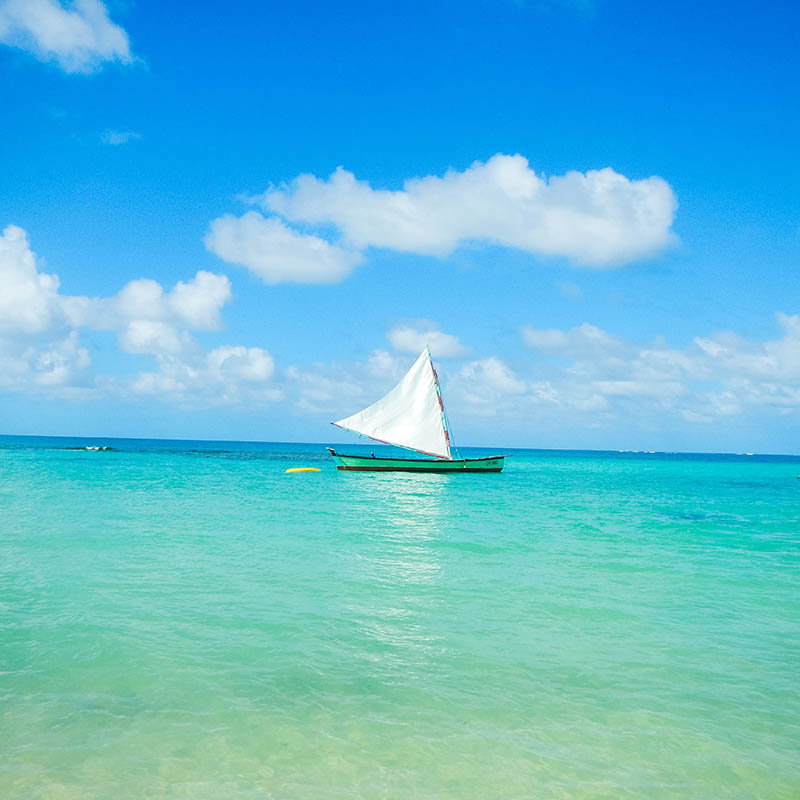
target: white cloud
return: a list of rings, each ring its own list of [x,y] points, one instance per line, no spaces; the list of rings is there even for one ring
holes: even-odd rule
[[[275,368],[272,356],[263,348],[226,345],[205,352],[192,337],[191,331],[215,331],[221,327],[220,311],[232,296],[228,277],[200,270],[190,281],[177,283],[169,292],[153,279],[130,280],[116,295],[102,299],[60,294],[58,277],[40,272],[25,231],[16,226],[8,226],[0,237],[0,386],[17,391],[90,390],[89,370],[91,365],[88,350],[80,345],[78,330],[85,329],[117,332],[120,351],[154,357],[158,369],[143,373],[129,382],[123,379],[113,381],[116,392],[159,395],[165,399],[186,403],[192,398],[207,405],[238,402],[258,402],[260,397],[275,396],[262,388],[272,378]]]
[[[485,418],[510,431],[541,431],[545,434],[562,426],[585,429],[609,427],[619,433],[620,424],[656,435],[666,426],[677,424],[709,424],[747,415],[748,425],[755,419],[800,418],[800,315],[776,314],[780,335],[769,341],[748,340],[727,332],[696,338],[683,348],[670,347],[662,337],[646,344],[619,337],[588,323],[569,329],[522,329],[522,341],[536,354],[547,357],[510,364],[494,355],[439,368],[449,414],[463,430]],[[349,380],[373,387],[366,400],[376,399],[382,386],[358,367],[352,365]],[[397,359],[401,375],[408,363]]]
[[[694,342],[708,357],[719,366],[734,374],[743,374],[753,378],[784,380],[800,380],[800,316],[777,313],[776,318],[784,334],[781,339],[760,343],[749,342],[731,333],[723,333],[709,338],[697,337]]]
[[[511,369],[502,361],[494,356],[480,360],[468,363],[461,369],[461,376],[474,382],[485,390],[495,393],[516,395],[526,391],[526,383],[518,378]]]
[[[221,327],[220,310],[232,298],[228,277],[201,270],[188,282],[180,281],[167,293],[157,281],[149,279],[138,279],[128,282],[118,294],[108,298],[95,298],[58,296],[58,308],[62,317],[73,327],[118,331],[121,350],[129,353],[158,354],[177,354],[194,345],[188,330],[214,331]]]
[[[34,368],[39,383],[46,385],[61,385],[65,384],[88,368],[90,364],[90,358],[87,350],[79,344],[77,332],[73,331],[64,339],[35,354]]]
[[[145,319],[133,319],[121,331],[119,337],[120,348],[127,353],[150,354],[164,354],[177,355],[188,346],[188,334],[181,335],[176,329],[167,323]]]
[[[587,323],[565,332],[558,329],[546,329],[538,330],[528,327],[522,329],[523,340],[531,349],[546,355],[569,357],[587,357],[595,353],[600,353],[607,357],[611,355],[623,355],[627,349],[626,343]]]
[[[434,358],[461,358],[468,354],[468,349],[462,345],[456,336],[440,331],[435,323],[425,320],[418,320],[410,324],[397,326],[387,333],[387,338],[394,349],[398,352],[417,355],[428,345]]]
[[[543,355],[557,355],[559,359],[523,359],[511,363],[494,355],[437,364],[449,415],[456,423],[456,432],[485,430],[484,419],[491,419],[491,431],[546,435],[562,429],[636,430],[652,436],[671,425],[711,424],[746,414],[750,425],[755,418],[797,418],[800,411],[800,376],[793,373],[800,341],[800,316],[778,315],[783,335],[766,343],[746,340],[724,333],[696,339],[683,348],[672,348],[661,339],[644,344],[618,337],[589,324],[566,330],[525,330],[525,341]],[[134,385],[135,392],[188,406],[210,406],[233,403],[256,407],[279,401],[296,413],[318,418],[321,424],[368,405],[393,386],[410,365],[417,352],[399,353],[376,349],[359,361],[294,365],[282,371],[276,370],[272,355],[260,348],[222,347],[207,353],[194,346],[170,354],[163,346],[155,356],[157,369],[140,374]]]
[[[499,358],[494,356],[469,362],[446,381],[448,409],[452,413],[454,406],[457,410],[456,416],[467,418],[474,415],[479,417],[494,416],[507,405],[514,405],[530,388],[526,382],[518,377],[510,367]]]
[[[11,340],[0,336],[0,387],[19,392],[41,392],[63,394],[59,390],[65,387],[80,387],[85,381],[90,364],[90,358],[87,349],[80,344],[77,332],[72,331],[66,337],[39,343],[26,342],[21,345]]]
[[[187,406],[200,406],[204,407],[246,403],[249,408],[261,406],[280,397],[280,390],[268,384],[275,371],[274,359],[268,351],[259,347],[221,346],[206,353],[198,352],[179,355],[160,355],[157,359],[158,371],[140,373],[133,383],[133,390],[136,394],[157,396],[165,400]]]
[[[100,0],[75,0],[65,6],[57,0],[3,0],[0,4],[0,42],[26,50],[42,61],[55,61],[67,73],[90,73],[103,62],[116,61],[127,64],[133,62],[127,33],[109,19],[108,10]]]
[[[158,319],[163,317],[165,310],[163,289],[159,283],[151,279],[138,279],[129,282],[112,300],[103,300],[93,304],[91,309],[87,308],[87,312],[91,311],[94,317],[93,321],[101,327],[115,327],[120,317],[127,319]]]
[[[377,190],[340,167],[326,180],[302,174],[289,185],[269,190],[258,199],[265,209],[295,223],[336,226],[346,246],[359,250],[374,247],[444,257],[468,241],[483,241],[546,256],[563,256],[585,266],[608,267],[649,256],[666,247],[673,237],[670,231],[677,203],[670,186],[658,176],[633,181],[609,168],[582,173],[574,171],[548,178],[535,174],[524,157],[497,154],[486,162],[477,162],[462,172],[450,170],[443,177],[431,176],[407,180],[400,191]]]
[[[777,313],[776,318],[783,336],[769,341],[750,341],[729,332],[696,338],[683,349],[671,348],[662,340],[643,344],[613,336],[588,323],[566,331],[523,328],[523,341],[537,353],[562,357],[571,362],[564,366],[538,366],[540,373],[545,370],[564,398],[596,396],[604,399],[608,408],[621,415],[676,414],[690,422],[709,422],[758,408],[776,413],[800,413],[800,316]]]
[[[274,372],[274,359],[265,349],[255,347],[247,348],[240,346],[224,346],[212,350],[208,355],[207,362],[210,371],[222,381],[233,379],[251,382],[261,382],[270,379]]]
[[[636,380],[598,380],[591,383],[592,387],[602,396],[639,397],[653,397],[660,398],[677,396],[685,393],[686,389],[681,382],[665,380],[656,381]]]
[[[221,324],[219,315],[221,307],[232,298],[228,277],[200,270],[190,282],[186,283],[179,281],[171,292],[167,300],[169,308],[191,328],[201,330],[217,330]]]
[[[58,313],[59,297],[59,280],[57,276],[40,273],[37,268],[35,256],[30,249],[26,232],[18,226],[11,225],[6,227],[0,239],[0,331],[21,331],[27,333],[37,333],[48,328]]]
[[[527,330],[523,339],[541,355],[557,355],[559,360],[536,358],[510,362],[493,355],[437,363],[449,416],[456,426],[456,442],[466,442],[488,429],[494,436],[550,434],[563,430],[607,429],[624,438],[628,430],[654,436],[671,426],[709,425],[747,415],[747,421],[785,416],[795,421],[800,415],[800,375],[794,372],[800,340],[800,316],[777,315],[782,334],[772,341],[758,342],[723,333],[696,339],[683,348],[673,348],[661,339],[644,344],[618,337],[589,324],[566,330]],[[317,418],[321,425],[368,405],[393,386],[411,365],[416,352],[401,353],[378,349],[357,361],[294,365],[282,371],[275,370],[271,355],[256,348],[253,354],[243,348],[220,348],[209,354],[193,351],[157,356],[158,370],[140,375],[136,391],[187,405],[211,405],[237,402],[252,407],[278,401],[297,414]],[[251,382],[243,379],[247,372],[255,377]]]
[[[368,372],[380,379],[389,378],[396,381],[401,377],[408,368],[409,365],[405,359],[392,354],[387,351],[381,349],[372,351],[368,358],[367,365]]]
[[[141,139],[141,134],[131,131],[120,131],[106,130],[101,135],[101,140],[106,144],[114,146],[117,146]]]
[[[567,330],[523,328],[522,337],[525,344],[539,355],[555,357],[510,363],[494,355],[438,365],[449,415],[462,430],[486,417],[509,431],[552,431],[563,425],[585,429],[631,425],[656,433],[672,419],[684,423],[698,424],[734,418],[737,414],[800,417],[800,316],[777,314],[782,336],[770,341],[750,341],[726,332],[697,338],[682,348],[671,347],[662,339],[643,344],[617,336],[588,323]],[[374,401],[400,378],[419,351],[414,340],[397,355],[381,350],[373,351],[365,361],[291,368],[280,380],[285,396],[302,412],[332,419]]]
[[[17,226],[9,225],[0,236],[0,386],[16,391],[53,391],[68,384],[80,383],[90,365],[89,352],[80,344],[77,332],[68,330],[64,316],[63,303],[65,299],[60,293],[58,276],[39,272],[34,254],[30,248],[26,232]]]
[[[213,220],[205,239],[206,247],[225,261],[245,266],[266,282],[331,283],[343,280],[364,259],[363,251],[371,247],[443,257],[469,242],[483,242],[518,249],[538,255],[564,257],[587,267],[613,267],[658,253],[676,239],[670,231],[677,204],[672,188],[658,176],[634,181],[608,168],[548,177],[537,175],[522,156],[497,154],[485,162],[476,162],[462,172],[450,170],[445,175],[408,179],[401,191],[377,190],[340,167],[326,180],[307,174],[246,201],[260,204],[270,217],[251,211],[239,217],[228,214]],[[320,226],[337,241],[288,226],[287,221],[297,226]],[[562,293],[576,301],[582,298],[579,286],[565,283]]]
[[[449,412],[460,428],[489,415],[509,430],[553,430],[555,426],[640,425],[640,430],[657,431],[669,417],[688,425],[776,417],[796,426],[800,412],[800,315],[776,314],[778,335],[766,341],[747,339],[732,332],[702,333],[680,348],[671,346],[662,337],[645,343],[619,337],[588,323],[568,329],[522,329],[520,338],[536,356],[510,362],[489,353],[464,361],[466,350],[455,335],[443,333],[435,323],[424,320],[399,325],[386,333],[395,350],[373,350],[365,360],[351,363],[315,364],[277,370],[272,354],[264,348],[225,344],[206,351],[192,336],[192,331],[220,329],[222,309],[232,296],[227,277],[203,271],[167,290],[152,279],[134,279],[111,297],[93,298],[61,294],[58,276],[41,271],[24,230],[10,225],[0,236],[0,386],[12,391],[37,392],[58,396],[103,390],[154,397],[184,405],[205,406],[236,403],[255,408],[281,399],[300,413],[337,418],[373,401],[400,379],[427,338],[437,356],[458,359],[438,365]],[[95,376],[87,348],[79,339],[85,329],[116,332],[121,351],[150,357],[154,365],[131,379]]]
[[[306,414],[323,415],[326,421],[337,419],[371,403],[395,385],[413,363],[414,359],[404,355],[399,356],[382,349],[370,351],[365,361],[321,363],[317,362],[307,366],[291,365],[281,377],[284,393],[294,408]]]
[[[213,220],[205,240],[206,247],[225,261],[245,266],[267,283],[291,282],[296,283],[336,283],[346,277],[364,258],[360,253],[334,245],[317,236],[294,231],[275,217],[265,218],[257,212],[251,210],[239,218],[229,214]]]
[[[229,279],[225,276],[201,270],[187,283],[179,281],[171,291],[165,293],[159,283],[149,279],[140,279],[130,282],[113,298],[96,303],[91,310],[97,314],[101,324],[114,326],[120,318],[171,321],[194,330],[217,330],[221,325],[220,310],[232,297]]]

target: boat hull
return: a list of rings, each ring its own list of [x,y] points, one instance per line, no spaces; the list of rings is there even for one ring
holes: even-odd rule
[[[343,471],[401,472],[452,473],[499,473],[503,468],[505,455],[470,459],[446,460],[442,459],[411,459],[358,456],[336,453],[333,449],[327,448],[337,464],[337,469]]]

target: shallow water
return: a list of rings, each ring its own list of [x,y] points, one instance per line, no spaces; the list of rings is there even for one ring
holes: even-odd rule
[[[515,450],[502,475],[339,474],[322,445],[85,440],[0,437],[0,796],[11,798],[676,798],[795,798],[800,796],[800,698],[800,458]],[[284,474],[291,466],[319,466],[320,473]]]

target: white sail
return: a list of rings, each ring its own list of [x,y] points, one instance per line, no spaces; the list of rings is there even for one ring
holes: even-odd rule
[[[402,447],[440,458],[451,459],[449,436],[446,425],[437,379],[427,346],[409,371],[395,387],[383,397],[365,409],[332,424],[367,436],[378,441]]]

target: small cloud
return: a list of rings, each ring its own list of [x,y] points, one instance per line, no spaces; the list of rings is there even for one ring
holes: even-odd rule
[[[709,424],[714,422],[714,418],[710,416],[696,412],[690,409],[683,409],[680,413],[684,419],[690,422],[704,424]]]
[[[597,355],[619,357],[624,355],[628,345],[622,340],[588,323],[583,324],[567,331],[556,329],[535,329],[531,327],[524,327],[521,332],[524,343],[532,350],[544,355],[564,357],[593,359]]]
[[[456,336],[440,331],[435,323],[427,320],[418,320],[411,324],[395,327],[387,333],[387,337],[392,346],[396,351],[415,355],[419,354],[426,345],[430,347],[432,352],[436,358],[461,358],[468,354],[469,350],[461,344]]]
[[[513,371],[501,360],[495,357],[490,357],[466,364],[461,371],[461,377],[473,380],[478,387],[500,394],[522,394],[526,389],[525,382],[517,378]]]
[[[131,131],[115,131],[106,129],[101,135],[101,139],[104,144],[115,146],[126,144],[132,141],[140,140],[143,137],[139,133]]]
[[[558,290],[563,297],[574,302],[581,302],[585,299],[583,293],[579,285],[573,282],[562,281],[558,283]]]

